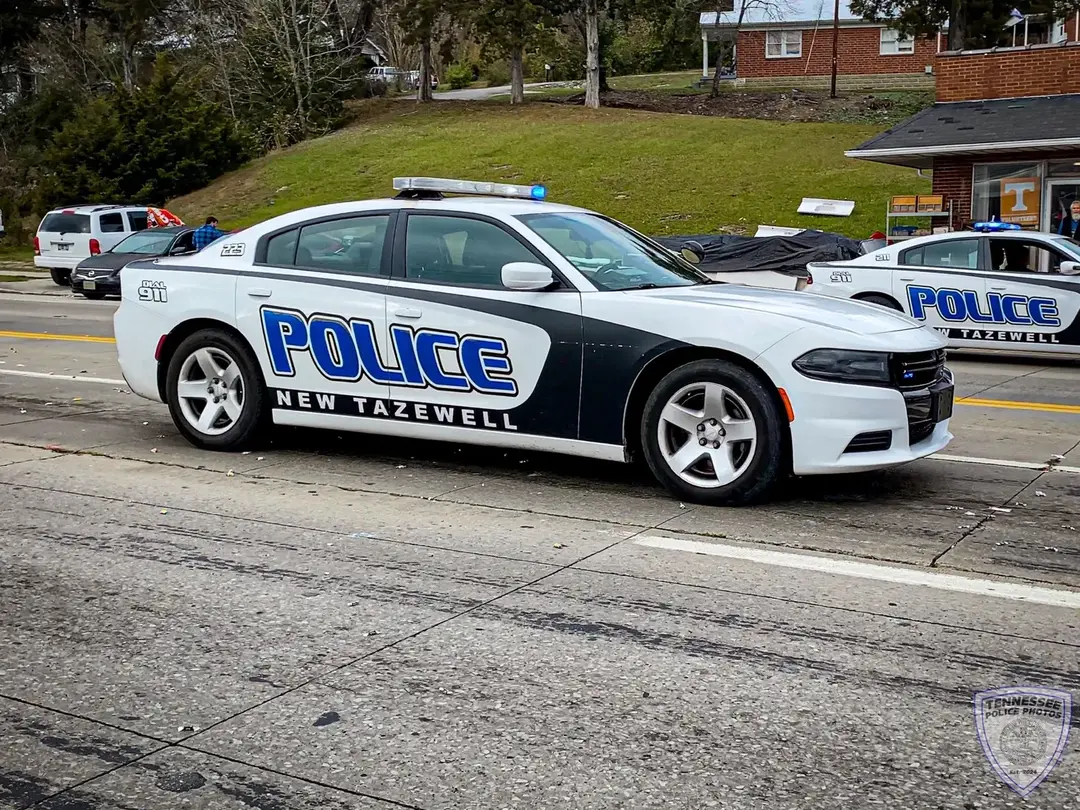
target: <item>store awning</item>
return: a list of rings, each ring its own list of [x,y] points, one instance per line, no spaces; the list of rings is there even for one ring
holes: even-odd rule
[[[1005,156],[1022,152],[1052,155],[1063,152],[1080,153],[1080,94],[963,102],[937,103],[894,127],[845,153],[848,157],[921,169],[931,169],[935,157],[985,157],[999,161]]]

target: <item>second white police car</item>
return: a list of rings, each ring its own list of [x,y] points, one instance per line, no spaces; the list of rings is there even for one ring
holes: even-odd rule
[[[125,268],[115,330],[123,376],[138,395],[167,402],[178,430],[198,447],[232,451],[250,443],[268,423],[536,450],[621,461],[643,456],[656,477],[679,497],[696,502],[738,504],[761,499],[783,475],[862,471],[902,464],[941,450],[950,440],[953,385],[940,335],[903,315],[865,304],[714,282],[650,239],[598,213],[544,202],[544,188],[399,177],[397,198],[329,205],[289,213],[215,242],[196,255],[137,262]]]
[[[904,312],[941,332],[955,348],[1030,353],[1080,354],[1080,243],[1063,236],[1020,230],[1019,226],[998,222],[976,223],[972,230],[911,238],[849,261],[811,264],[807,266],[815,281],[814,294],[862,300]]]

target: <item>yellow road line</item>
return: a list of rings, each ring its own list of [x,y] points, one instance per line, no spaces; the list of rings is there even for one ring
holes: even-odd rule
[[[999,408],[1019,410],[1027,410],[1057,413],[1080,414],[1080,405],[1072,405],[1052,403],[1028,402],[973,398],[957,398],[956,403],[969,406]]]
[[[0,330],[0,338],[12,338],[38,340],[50,340],[76,342],[101,343],[115,344],[115,338],[102,336],[56,334],[54,333],[42,333],[15,331]]]

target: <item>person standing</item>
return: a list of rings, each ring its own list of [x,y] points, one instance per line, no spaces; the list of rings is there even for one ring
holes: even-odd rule
[[[1072,202],[1070,206],[1070,216],[1062,218],[1058,231],[1059,235],[1064,235],[1080,242],[1080,198]]]
[[[196,251],[200,251],[212,242],[227,234],[217,228],[218,222],[216,217],[211,216],[206,219],[205,224],[194,231],[193,236],[193,241]]]

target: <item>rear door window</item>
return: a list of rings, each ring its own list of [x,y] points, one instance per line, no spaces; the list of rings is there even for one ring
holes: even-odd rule
[[[316,270],[374,276],[382,274],[382,255],[389,219],[388,215],[367,215],[313,224],[302,228],[295,259],[295,266]]]
[[[91,216],[83,214],[59,212],[47,214],[39,227],[39,231],[49,233],[76,234],[89,234],[91,230]]]
[[[148,215],[145,211],[139,212],[127,212],[128,219],[131,231],[140,231],[148,229]]]
[[[122,213],[101,214],[99,218],[100,233],[123,233],[125,230],[125,225]]]
[[[978,268],[980,240],[976,239],[960,239],[932,242],[919,247],[906,250],[902,255],[900,264],[904,266],[914,266],[974,270]]]

